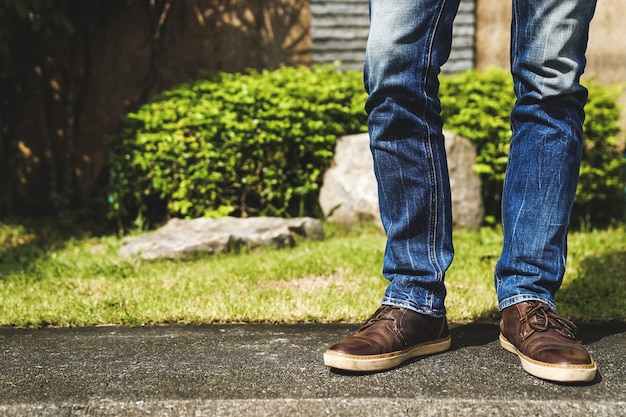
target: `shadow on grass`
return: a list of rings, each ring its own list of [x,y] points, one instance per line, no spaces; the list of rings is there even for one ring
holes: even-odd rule
[[[573,281],[566,283],[556,295],[556,301],[559,308],[559,313],[576,321],[585,322],[626,322],[626,250],[607,253],[600,256],[590,256],[581,261],[578,275]]]
[[[96,236],[105,233],[104,229],[91,224],[81,224],[77,222],[53,218],[41,219],[0,220],[0,282],[7,280],[10,275],[24,273],[30,280],[37,280],[44,277],[37,273],[37,265],[48,258],[56,251],[63,249],[72,238],[79,239]]]

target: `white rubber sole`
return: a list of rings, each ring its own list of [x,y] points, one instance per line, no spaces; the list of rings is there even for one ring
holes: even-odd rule
[[[451,336],[425,344],[417,345],[405,350],[376,355],[349,355],[327,350],[324,354],[324,364],[330,367],[343,370],[362,372],[387,370],[397,366],[409,359],[422,356],[443,352],[449,349],[451,344]]]
[[[583,365],[560,365],[541,362],[530,358],[519,352],[517,348],[511,343],[500,333],[499,339],[501,346],[506,350],[517,355],[520,359],[523,369],[530,374],[536,377],[547,380],[558,382],[572,383],[577,382],[589,382],[594,379],[598,368],[592,358],[591,364]]]

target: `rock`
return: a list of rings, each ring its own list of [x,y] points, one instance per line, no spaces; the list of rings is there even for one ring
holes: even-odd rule
[[[452,203],[453,226],[458,229],[463,229],[478,230],[482,223],[484,218],[484,207],[481,192],[481,181],[478,175],[474,172],[473,168],[476,162],[476,152],[472,143],[467,139],[450,132],[444,132],[451,191]]]
[[[319,220],[307,217],[301,218],[285,219],[269,217],[245,218],[224,217],[217,219],[201,218],[189,220],[172,219],[165,225],[154,232],[134,237],[125,238],[120,253],[127,256],[137,255],[144,259],[171,258],[182,257],[197,253],[223,253],[244,247],[251,248],[262,246],[283,247],[294,245],[294,235],[321,241],[324,237],[324,230],[322,224]]]
[[[373,163],[369,143],[369,135],[365,133],[341,137],[337,143],[333,163],[325,175],[319,198],[319,204],[328,220],[349,226],[362,219],[373,219],[380,224],[380,216],[378,202],[377,185],[373,170]],[[479,178],[473,171],[476,155],[473,145],[466,139],[449,132],[444,132],[446,138],[445,142],[449,168],[452,198],[453,223],[455,228],[478,229],[483,221],[484,211],[481,194],[481,183]]]
[[[319,203],[326,218],[339,224],[350,226],[360,220],[373,220],[382,226],[380,219],[377,188],[377,182],[374,175],[372,156],[369,146],[369,135],[365,133],[341,137],[337,142],[334,158],[330,168],[325,174],[319,197]]]

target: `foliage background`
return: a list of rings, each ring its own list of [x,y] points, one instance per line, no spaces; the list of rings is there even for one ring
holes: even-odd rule
[[[111,190],[112,214],[118,221],[120,228],[138,216],[150,224],[157,224],[167,217],[234,216],[321,216],[317,201],[325,170],[329,167],[337,136],[366,130],[365,99],[360,72],[339,70],[332,66],[312,68],[284,68],[274,71],[227,74],[221,73],[182,85],[162,94],[127,117],[120,133],[109,138],[113,173]],[[500,201],[511,134],[509,114],[515,100],[510,73],[497,69],[481,72],[473,71],[441,77],[442,112],[446,128],[471,140],[477,149],[476,171],[482,179],[482,192],[488,225],[500,221]],[[619,110],[616,104],[619,89],[591,83],[584,129],[585,145],[573,217],[575,225],[587,224],[604,225],[624,217],[624,162],[619,144]]]
[[[113,215],[122,223],[140,214],[153,222],[163,215],[181,217],[260,216],[321,216],[317,199],[325,170],[331,163],[337,136],[366,130],[366,117],[363,107],[365,96],[362,86],[362,75],[357,72],[342,72],[331,66],[298,69],[287,67],[278,70],[231,74],[219,73],[202,80],[187,83],[164,93],[126,118],[121,133],[109,138],[113,171],[111,193]]]
[[[97,0],[89,1],[0,0],[0,204],[0,216],[86,212],[99,216],[107,210],[107,195],[104,190],[109,181],[109,151],[103,140],[104,134],[118,132],[120,128],[118,116],[135,112],[159,91],[167,90],[196,75],[197,67],[232,73],[248,68],[274,68],[307,63],[307,19],[298,0],[272,0],[257,2],[207,0],[200,2]],[[483,179],[488,223],[497,222],[501,181],[508,142],[507,117],[511,102],[508,73],[479,79],[469,74],[441,81],[447,127],[473,139],[481,151],[477,168]],[[574,216],[578,223],[606,224],[623,217],[623,160],[618,137],[616,98],[617,90],[591,84],[585,131],[587,140]],[[282,194],[280,203],[271,195],[249,190],[267,188],[260,178],[254,186],[244,185],[246,197],[236,203],[230,202],[202,211],[203,215],[277,213],[316,212],[311,201],[319,174],[309,173],[309,178]],[[197,209],[188,201],[173,204],[170,198],[151,191],[129,206],[115,209],[129,217],[140,212],[143,204],[155,213],[145,215],[156,218],[168,216],[168,204],[179,215],[185,216]],[[325,168],[321,149],[315,157],[321,173]],[[352,93],[357,97],[363,93],[360,85]],[[197,54],[199,45],[210,53]],[[510,94],[497,92],[500,86]]]
[[[310,34],[307,2],[302,0],[227,1],[217,0],[176,1],[172,0],[0,0],[0,216],[74,216],[81,221],[106,221],[106,188],[108,181],[108,149],[103,137],[118,131],[124,115],[135,111],[158,93],[197,77],[200,70],[230,72],[286,66],[308,65],[310,61]]]

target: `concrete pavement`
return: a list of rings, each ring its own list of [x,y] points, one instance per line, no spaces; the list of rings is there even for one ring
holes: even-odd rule
[[[411,361],[392,371],[360,375],[333,371],[322,365],[322,354],[326,347],[355,330],[359,326],[338,324],[271,325],[160,326],[139,328],[105,327],[70,329],[0,329],[0,416],[298,416],[622,416],[626,415],[626,323],[580,325],[580,335],[598,363],[599,372],[592,384],[581,386],[554,384],[531,377],[522,370],[517,357],[501,349],[497,340],[498,329],[496,324],[452,324],[453,345],[449,352]]]

